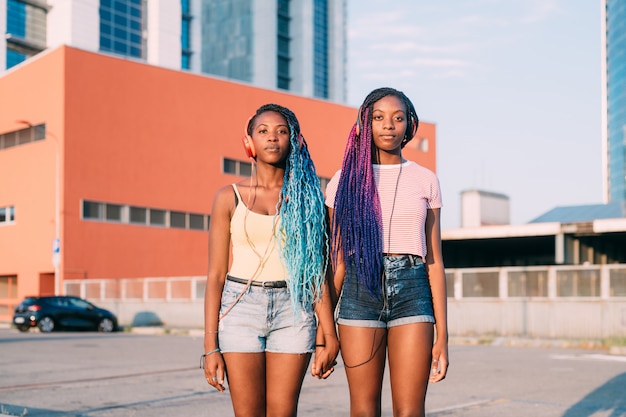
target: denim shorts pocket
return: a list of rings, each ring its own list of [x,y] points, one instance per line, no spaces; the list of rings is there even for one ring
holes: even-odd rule
[[[241,298],[238,302],[237,299],[240,295],[242,290],[243,290],[244,286],[240,285],[235,286],[231,285],[227,281],[224,286],[222,293],[221,299],[220,314],[223,314],[225,310],[229,309],[234,303],[245,303],[245,297],[241,297]]]

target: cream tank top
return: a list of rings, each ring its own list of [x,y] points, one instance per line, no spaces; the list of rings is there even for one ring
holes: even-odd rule
[[[256,281],[264,281],[287,280],[288,276],[286,268],[282,261],[278,246],[280,243],[278,235],[278,215],[263,215],[248,210],[235,184],[232,185],[238,200],[230,225],[233,260],[229,273],[233,277],[248,279],[252,277]]]

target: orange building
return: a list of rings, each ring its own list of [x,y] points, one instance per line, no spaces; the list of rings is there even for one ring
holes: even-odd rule
[[[122,278],[201,275],[207,273],[207,233],[213,195],[220,186],[241,180],[241,175],[249,175],[250,167],[240,142],[244,122],[261,105],[272,101],[291,108],[298,117],[320,177],[328,180],[340,166],[347,135],[357,117],[355,108],[210,77],[151,66],[147,64],[61,46],[41,54],[0,75],[0,184],[0,320],[10,319],[14,306],[26,295],[63,292],[63,279]],[[435,124],[421,123],[416,138],[405,149],[405,156],[435,171]]]

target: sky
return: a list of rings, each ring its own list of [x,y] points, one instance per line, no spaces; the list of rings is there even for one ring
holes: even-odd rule
[[[463,190],[476,189],[504,194],[509,197],[511,224],[524,224],[557,206],[603,204],[601,134],[601,75],[600,0],[396,0],[385,2],[370,0],[348,0],[348,105],[358,107],[369,92],[378,87],[389,86],[404,91],[414,104],[421,120],[436,124],[437,172],[443,192],[442,229],[460,228],[460,194]]]

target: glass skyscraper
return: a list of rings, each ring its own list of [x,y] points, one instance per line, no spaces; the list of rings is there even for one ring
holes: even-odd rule
[[[286,90],[303,95],[345,102],[345,72],[346,68],[345,27],[346,0],[202,0],[201,25],[202,35],[201,72],[217,75],[250,83],[266,88]]]
[[[341,103],[346,101],[346,0],[36,0],[0,0],[0,36],[0,73],[47,49],[62,45],[134,59],[158,66],[214,75],[251,84],[262,88],[284,90],[303,96],[320,98]]]
[[[621,202],[626,201],[626,0],[602,0],[602,30],[603,46],[602,50],[603,58],[602,63],[603,118],[603,169],[605,202]]]

